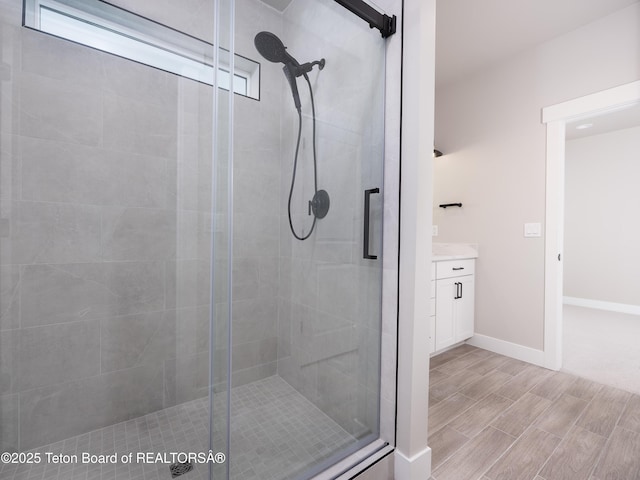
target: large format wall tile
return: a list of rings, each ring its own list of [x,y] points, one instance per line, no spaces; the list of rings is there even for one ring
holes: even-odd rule
[[[257,364],[245,369],[237,370],[234,369],[232,377],[232,388],[248,384],[273,375],[277,374],[277,362],[268,363],[263,363]]]
[[[9,236],[8,226],[9,228],[8,218],[10,215],[13,200],[19,199],[21,194],[20,175],[21,166],[20,161],[21,143],[19,135],[0,133],[0,218],[6,218],[0,226],[0,238],[5,238]]]
[[[264,215],[258,215],[253,212],[247,213],[234,213],[234,235],[233,239],[234,257],[238,258],[254,256],[257,254],[268,256],[278,256],[280,245],[280,217],[278,211],[272,211]]]
[[[106,208],[102,208],[102,255],[104,260],[111,261],[169,260],[176,257],[176,211],[155,209],[133,208]]]
[[[166,304],[167,308],[180,308],[197,306],[202,305],[209,305],[210,301],[210,281],[211,269],[209,261],[194,260],[167,261]],[[222,300],[224,297],[222,290],[226,290],[226,284],[219,281],[216,285],[216,300]]]
[[[19,316],[20,312],[19,298],[20,280],[20,267],[17,265],[2,265],[0,268],[0,331],[10,329],[18,328],[20,320]]]
[[[103,270],[103,266],[99,264],[87,264],[76,266],[64,266],[41,265],[25,266],[23,272],[22,287],[20,292],[22,311],[22,325],[26,327],[75,321],[107,314],[110,306],[116,303],[115,295],[109,291],[104,282],[104,274],[99,278]]]
[[[49,202],[80,203],[100,205],[119,199],[117,170],[113,166],[113,160],[102,149],[74,143],[45,139],[22,137],[22,183],[23,199],[27,200]]]
[[[104,85],[101,68],[100,55],[96,50],[43,33],[29,30],[22,35],[22,71],[64,82],[81,87],[98,90]]]
[[[279,295],[295,303],[317,309],[318,305],[320,288],[319,283],[319,266],[311,259],[281,257],[280,268],[280,276]],[[322,288],[329,289],[336,288],[332,286],[326,286]],[[331,313],[331,307],[326,312]]]
[[[252,258],[239,258],[234,260],[233,265],[233,294],[234,300],[242,301],[259,297],[259,257]]]
[[[233,334],[233,339],[234,345],[273,337],[276,333],[277,323],[277,299],[255,299],[257,300],[238,301],[234,303],[232,316]]]
[[[278,340],[278,360],[282,358],[289,357],[291,354],[292,320],[292,315],[293,305],[287,300],[282,298],[278,298],[278,314],[277,318]]]
[[[318,308],[322,311],[347,319],[356,319],[357,298],[358,300],[357,289],[359,285],[357,275],[357,268],[352,265],[318,265]]]
[[[19,397],[17,393],[12,395],[0,395],[0,423],[2,427],[0,430],[0,452],[15,452],[19,450]]]
[[[100,331],[101,371],[106,372],[128,368],[144,364],[158,364],[167,359],[176,357],[176,312],[171,310],[101,319]]]
[[[261,215],[272,215],[278,211],[281,192],[280,183],[280,175],[275,172],[270,172],[269,174],[261,173],[243,169],[236,171],[234,168],[234,191],[238,192],[234,197],[234,213],[251,213]],[[260,224],[254,226],[254,230],[259,231]]]
[[[100,232],[99,209],[86,205],[71,205],[34,202],[14,202],[11,223],[11,237],[9,242],[3,242],[2,253],[2,263],[23,264],[89,262],[99,260],[100,252]]]
[[[100,55],[102,65],[100,71],[104,80],[104,92],[139,102],[166,107],[176,103],[177,86],[179,77],[173,74],[113,55]],[[175,110],[173,114],[175,118]]]
[[[175,311],[176,320],[175,325],[176,347],[175,356],[180,357],[184,357],[198,353],[209,352],[210,332],[210,305],[203,305],[201,306],[183,308]],[[226,336],[227,329],[224,326],[223,322],[217,322],[214,336]]]
[[[318,367],[317,392],[317,404],[320,409],[348,431],[355,432],[358,428],[358,424],[353,420],[362,417],[357,414],[358,399],[357,393],[359,386],[352,375],[346,375],[329,362],[319,362]]]
[[[246,369],[257,365],[275,362],[277,358],[277,338],[273,337],[251,342],[234,345],[232,352],[232,365],[234,371]]]
[[[0,0],[0,22],[2,23],[3,33],[6,31],[3,41],[7,41],[5,56],[6,60],[10,66],[19,69],[21,68],[21,61],[20,57],[21,45],[20,35],[22,30],[21,26],[23,14],[22,4],[14,2],[10,0]],[[17,32],[18,39],[13,39]],[[11,39],[11,43],[7,40]],[[17,44],[14,45],[14,40]]]
[[[20,410],[21,414],[20,431],[20,447],[24,450],[63,439],[146,414],[162,408],[163,384],[163,365],[145,365],[142,366],[71,382],[62,383],[24,392],[20,395]]]
[[[0,395],[3,395],[16,392],[17,390],[19,358],[19,352],[20,330],[5,330],[0,333]]]
[[[177,161],[171,164],[172,173],[174,181],[172,193],[177,207],[182,210],[196,210],[202,212],[209,212],[211,208],[212,182],[212,137],[210,132],[202,135],[197,135],[192,132],[188,134],[182,134],[178,135]],[[198,124],[194,127],[198,130],[203,128]],[[224,194],[219,189],[218,194]],[[192,114],[186,114],[187,118]],[[181,124],[181,128],[187,128]]]
[[[96,321],[78,322],[20,329],[18,386],[20,391],[64,382],[100,374],[100,350],[99,323]]]
[[[42,76],[24,73],[21,78],[21,92],[20,127],[22,135],[33,137],[53,139],[79,143],[87,145],[98,146],[102,139],[102,100],[98,90]]]
[[[136,101],[126,98],[107,94],[104,98],[104,146],[110,149],[168,158],[175,158],[177,145],[177,118],[175,106],[167,108]]]
[[[178,259],[195,259],[208,260],[211,256],[211,220],[212,216],[208,213],[194,211],[176,210],[177,222],[177,233],[176,238],[177,246],[177,250],[176,254]]]
[[[121,315],[162,310],[165,305],[165,275],[163,262],[116,262],[112,263],[28,266],[24,268],[21,292],[22,327],[58,323],[109,315]]]
[[[120,315],[126,314],[161,310],[165,304],[165,267],[164,262],[113,262],[104,264],[106,278],[105,283],[110,291],[114,293],[117,299],[115,304],[110,309],[109,313]]]
[[[206,352],[195,355],[168,360],[164,362],[165,375],[164,382],[164,406],[166,407],[182,403],[207,396],[209,392],[209,353]],[[225,358],[221,356],[220,360],[214,359],[215,371],[219,372],[218,379],[220,382],[226,371],[227,364]]]
[[[279,277],[279,258],[275,256],[271,257],[266,255],[258,258],[258,298],[277,298],[278,294]]]
[[[28,200],[99,205],[119,205],[135,207],[147,207],[164,208],[167,201],[168,178],[166,169],[167,160],[163,158],[109,150],[60,141],[22,137],[22,198]]]

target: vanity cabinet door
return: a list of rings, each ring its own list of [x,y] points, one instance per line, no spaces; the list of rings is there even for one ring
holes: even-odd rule
[[[432,353],[436,351],[435,339],[436,337],[436,327],[435,323],[436,319],[436,289],[435,270],[435,266],[436,265],[432,264],[432,277],[430,288],[430,297],[429,338],[429,352]]]
[[[474,275],[469,275],[437,280],[436,289],[435,344],[435,352],[472,337],[474,333]]]
[[[436,289],[436,313],[435,322],[436,326],[435,339],[435,350],[437,351],[455,343],[455,329],[454,314],[455,298],[458,286],[458,278],[450,278],[445,279],[437,280]]]
[[[474,292],[475,288],[473,274],[468,276],[458,277],[454,279],[458,284],[457,293],[458,298],[454,300],[455,342],[463,341],[473,336],[474,332]]]

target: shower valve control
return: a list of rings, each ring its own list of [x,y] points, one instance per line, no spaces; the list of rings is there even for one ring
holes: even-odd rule
[[[318,190],[315,194],[312,200],[309,201],[309,215],[313,214],[316,218],[320,219],[324,218],[327,214],[330,207],[330,199],[328,193],[324,190]]]

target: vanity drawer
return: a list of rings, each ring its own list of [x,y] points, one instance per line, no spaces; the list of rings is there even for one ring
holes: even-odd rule
[[[441,279],[474,274],[475,259],[465,259],[463,260],[450,260],[437,262],[436,271],[436,278]]]

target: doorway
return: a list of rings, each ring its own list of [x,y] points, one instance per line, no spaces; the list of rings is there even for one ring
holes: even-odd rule
[[[635,340],[640,337],[640,296],[638,271],[634,266],[640,265],[640,224],[637,220],[637,209],[640,204],[640,193],[637,187],[640,171],[636,153],[640,150],[640,105],[614,111],[600,116],[568,122],[566,130],[565,169],[565,201],[563,281],[563,371],[629,391],[640,392],[640,357]]]
[[[563,366],[563,329],[570,324],[564,325],[564,299],[565,293],[563,288],[566,265],[564,255],[565,243],[565,175],[567,152],[566,140],[568,130],[589,123],[594,119],[601,119],[614,112],[621,112],[640,104],[640,82],[634,82],[543,109],[543,121],[547,126],[547,178],[545,260],[545,366],[557,370]]]

